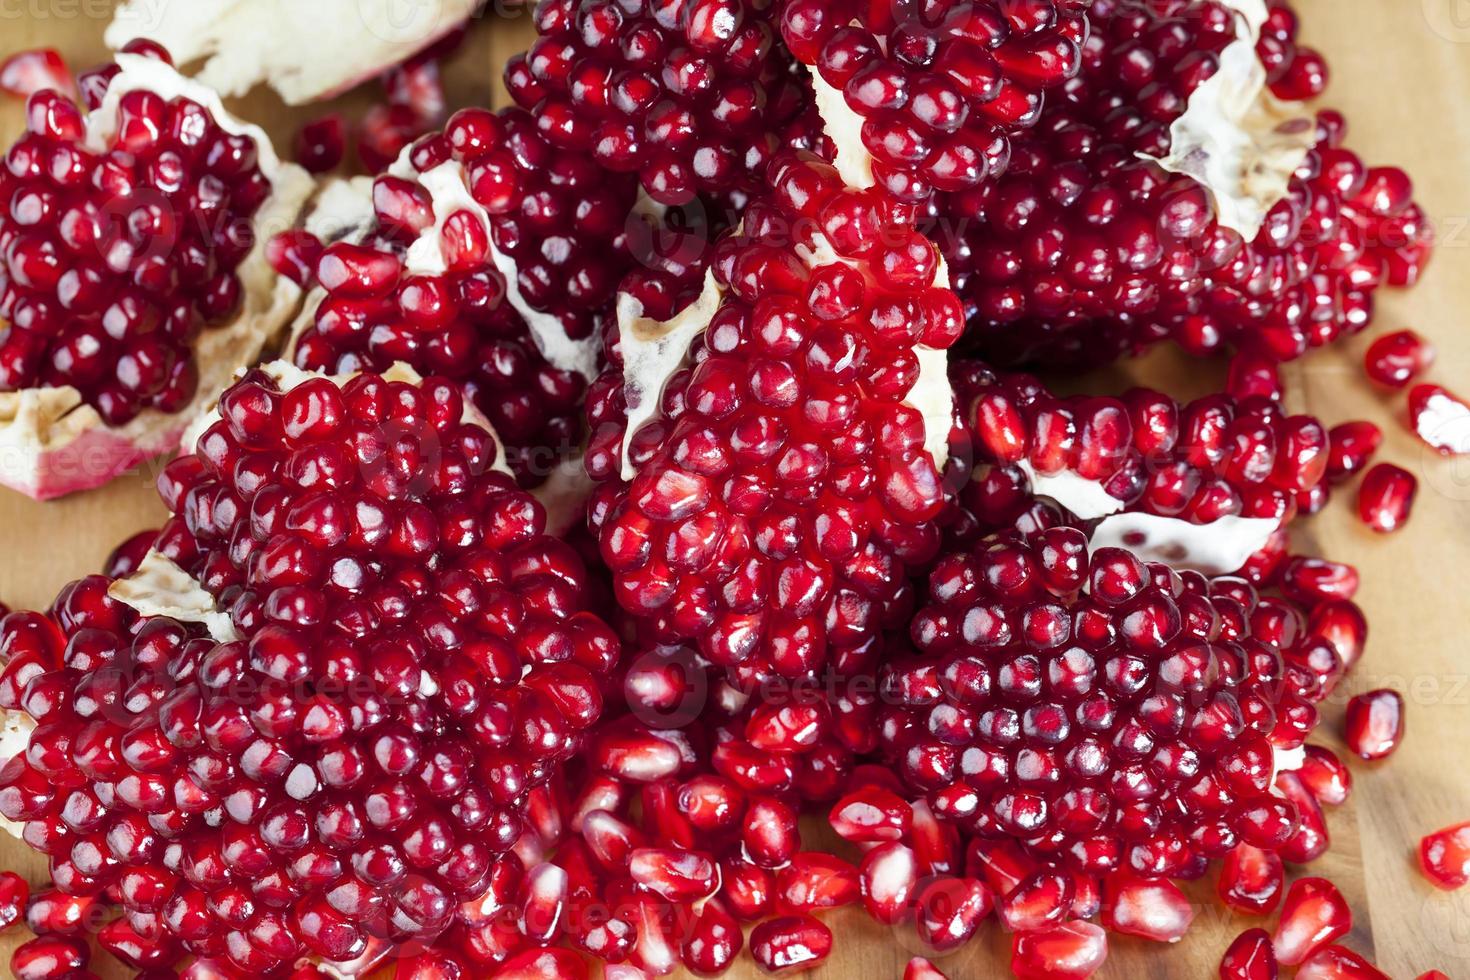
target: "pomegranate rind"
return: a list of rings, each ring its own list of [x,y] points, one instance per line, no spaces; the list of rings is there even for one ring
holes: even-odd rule
[[[0,393],[0,483],[37,500],[47,500],[100,486],[137,463],[171,450],[188,424],[222,390],[239,365],[254,363],[292,320],[303,293],[296,284],[276,274],[266,258],[267,235],[259,235],[253,249],[236,271],[242,285],[243,308],[231,323],[203,331],[192,349],[200,378],[195,398],[178,413],[166,414],[149,408],[122,427],[109,428],[74,386],[44,387]],[[223,131],[252,138],[257,143],[260,170],[274,189],[254,219],[259,228],[290,227],[317,186],[305,169],[280,160],[262,128],[237,120],[224,107],[217,92],[182,76],[164,62],[124,53],[116,58],[122,72],[113,79],[102,106],[88,117],[87,144],[93,151],[103,150],[113,133],[121,98],[129,91],[148,90],[168,99],[186,97],[206,108]]]
[[[1170,153],[1162,158],[1139,154],[1167,171],[1194,177],[1209,191],[1214,201],[1219,224],[1237,231],[1248,241],[1256,238],[1269,211],[1289,194],[1291,178],[1316,143],[1316,126],[1304,104],[1279,100],[1267,88],[1267,73],[1255,49],[1268,15],[1266,0],[1230,0],[1237,14],[1237,39],[1221,52],[1219,70],[1192,94],[1185,112],[1171,126]]]
[[[260,83],[268,83],[288,104],[298,105],[336,95],[417,54],[466,22],[480,5],[481,0],[419,0],[412,4],[359,3],[352,0],[301,2],[294,0],[196,0],[186,3],[158,3],[147,0],[127,0],[116,11],[103,39],[116,51],[134,39],[147,38],[165,45],[181,65],[203,60],[197,79],[229,96],[241,95]]]

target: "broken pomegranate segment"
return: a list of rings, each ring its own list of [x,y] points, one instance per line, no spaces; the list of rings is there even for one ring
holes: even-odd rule
[[[1364,476],[1358,495],[1358,508],[1360,520],[1378,533],[1392,533],[1402,528],[1410,518],[1418,487],[1417,478],[1403,468],[1387,463],[1378,463]]]
[[[1412,429],[1424,443],[1445,455],[1459,455],[1470,454],[1470,404],[1441,386],[1426,384],[1412,388],[1409,397],[1409,420]]]
[[[9,205],[0,218],[6,261],[0,279],[0,483],[43,499],[100,485],[142,459],[174,448],[186,423],[222,390],[237,367],[254,361],[293,314],[301,291],[271,274],[259,229],[291,223],[314,186],[306,172],[277,158],[263,131],[229,116],[215,92],[177,74],[161,52],[124,53],[88,88],[89,114],[54,90],[39,91],[29,100],[27,133],[10,148],[0,190]]]
[[[1107,934],[1100,926],[1084,921],[1072,921],[1044,931],[1016,933],[1013,939],[1011,971],[1018,980],[1085,980],[1101,968],[1107,957]]]
[[[1470,822],[1446,828],[1426,836],[1420,841],[1419,856],[1420,864],[1424,873],[1435,886],[1447,890],[1462,888],[1470,879]]]
[[[1279,922],[1273,936],[1273,946],[1277,961],[1288,966],[1296,966],[1303,963],[1317,951],[1352,929],[1352,912],[1335,885],[1323,878],[1307,877],[1293,882],[1287,893]]]
[[[1222,958],[1219,969],[1220,980],[1277,980],[1279,975],[1277,962],[1270,934],[1263,929],[1251,929],[1243,933],[1234,940]]]
[[[1436,352],[1432,345],[1420,335],[1410,330],[1402,330],[1379,337],[1369,347],[1365,354],[1364,362],[1366,374],[1375,382],[1389,388],[1403,388],[1424,373],[1434,363]]]

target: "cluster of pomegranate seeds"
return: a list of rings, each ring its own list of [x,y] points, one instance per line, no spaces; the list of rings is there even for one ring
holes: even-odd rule
[[[447,111],[447,100],[440,77],[440,61],[458,49],[466,36],[467,28],[461,25],[423,51],[385,73],[381,79],[384,101],[370,109],[354,128],[358,161],[369,174],[382,173],[411,143],[443,124]],[[318,139],[325,154],[314,159],[324,172],[337,164],[326,165],[333,156],[339,162],[345,147],[345,134],[333,133],[330,120],[321,120],[304,128],[298,140],[298,148],[308,148]],[[302,159],[303,165],[318,173],[306,160]]]
[[[684,205],[700,197],[737,207],[762,186],[767,165],[784,149],[820,149],[822,127],[813,109],[809,84],[777,39],[775,21],[780,5],[749,0],[541,0],[534,13],[538,38],[527,53],[511,59],[505,71],[506,88],[519,106],[534,113],[541,131],[557,148],[588,154],[610,172],[634,174],[652,199],[665,205]]]
[[[772,194],[746,210],[742,230],[719,243],[712,269],[723,299],[681,368],[647,398],[658,398],[659,415],[633,433],[624,459],[626,423],[624,368],[615,364],[589,397],[588,473],[599,483],[588,512],[623,608],[646,619],[657,642],[696,641],[703,656],[754,681],[767,674],[801,678],[834,658],[869,654],[879,633],[903,614],[909,590],[906,571],[932,558],[939,539],[933,522],[945,503],[924,414],[907,400],[942,378],[920,377],[924,350],[943,351],[959,337],[960,309],[954,294],[936,283],[939,254],[930,242],[907,228],[880,233],[884,207],[877,194],[845,188],[835,169],[809,155],[787,157],[772,168]]]
[[[91,76],[84,90],[91,116],[54,89],[37,91],[27,105],[27,133],[8,150],[0,177],[0,255],[0,321],[0,392],[39,387],[75,387],[108,425],[122,426],[147,408],[171,414],[184,408],[194,395],[199,373],[191,349],[200,332],[230,321],[241,307],[243,287],[235,272],[255,244],[252,218],[273,192],[252,137],[221,129],[207,108],[185,97],[170,99],[133,86],[101,104],[120,69],[115,65]],[[149,57],[167,59],[157,48],[134,46]],[[88,131],[111,133],[104,144]]]
[[[781,33],[792,54],[811,70],[815,84],[831,90],[830,100],[861,119],[858,138],[871,161],[872,181],[899,203],[925,205],[935,193],[969,192],[1006,168],[1009,135],[1034,125],[1042,116],[1045,93],[1074,78],[1082,67],[1082,47],[1088,35],[1087,9],[1093,0],[1005,0],[1001,2],[944,2],[929,4],[868,4],[842,0],[792,0],[781,12]],[[834,124],[834,109],[822,106],[830,132]]]
[[[1320,113],[1316,146],[1298,168],[1287,197],[1272,207],[1254,241],[1221,224],[1209,191],[1191,177],[1167,172],[1137,155],[1168,156],[1171,123],[1183,113],[1195,88],[1219,70],[1219,52],[1237,37],[1232,7],[1212,0],[1149,4],[1107,1],[1094,6],[1082,73],[1044,113],[1034,130],[1015,140],[1006,177],[942,201],[931,217],[983,354],[1003,363],[1040,360],[1051,365],[1088,366],[1169,337],[1194,354],[1212,353],[1230,346],[1285,361],[1366,326],[1372,314],[1372,293],[1381,285],[1414,283],[1429,251],[1429,228],[1401,170],[1368,167],[1342,145],[1346,125],[1337,113]]]
[[[619,639],[589,611],[587,574],[571,546],[547,536],[543,509],[493,465],[497,448],[486,430],[465,421],[458,388],[443,379],[411,384],[364,374],[343,385],[317,377],[283,388],[258,370],[224,394],[218,421],[160,477],[160,492],[173,514],[156,547],[212,594],[240,639],[207,637],[199,627],[136,612],[110,596],[107,578],[86,578],[64,592],[48,615],[12,614],[0,627],[9,662],[0,678],[0,707],[28,712],[38,723],[27,750],[0,773],[0,813],[25,824],[26,841],[50,857],[52,879],[65,895],[115,898],[124,908],[116,947],[137,967],[167,963],[186,951],[265,975],[305,954],[342,962],[380,945],[433,940],[453,923],[458,905],[481,897],[520,835],[528,797],[573,755],[601,710],[603,684],[618,658]]]

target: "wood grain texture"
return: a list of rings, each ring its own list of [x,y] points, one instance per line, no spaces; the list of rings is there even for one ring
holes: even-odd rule
[[[1409,738],[1390,764],[1356,768],[1357,791],[1349,804],[1329,815],[1335,848],[1310,871],[1336,880],[1352,902],[1358,924],[1347,943],[1372,956],[1392,978],[1411,978],[1435,966],[1456,977],[1470,977],[1470,895],[1438,894],[1416,873],[1413,854],[1419,835],[1470,817],[1470,652],[1466,570],[1470,568],[1470,465],[1443,460],[1422,449],[1401,424],[1402,401],[1372,391],[1358,367],[1366,337],[1288,368],[1294,410],[1313,411],[1331,424],[1351,418],[1372,418],[1389,434],[1383,455],[1413,470],[1422,482],[1415,520],[1392,540],[1377,539],[1354,520],[1350,491],[1300,530],[1299,548],[1357,564],[1372,630],[1367,656],[1328,710],[1319,740],[1335,743],[1344,699],[1352,693],[1386,685],[1402,689],[1409,702]],[[1440,350],[1437,379],[1470,394],[1470,333],[1463,326],[1470,300],[1470,104],[1470,4],[1456,0],[1298,0],[1307,40],[1326,51],[1335,73],[1328,103],[1344,110],[1351,124],[1349,143],[1369,161],[1407,165],[1442,238],[1426,282],[1410,294],[1384,295],[1373,332],[1411,326],[1432,338]],[[151,486],[158,467],[150,464],[97,492],[41,506],[0,490],[0,596],[14,606],[42,606],[64,582],[97,569],[112,545],[163,517]],[[1236,933],[1259,922],[1230,915],[1213,900],[1209,881],[1197,888],[1198,924],[1184,942],[1166,949],[1119,937],[1102,979],[1213,978],[1221,953]],[[37,45],[58,47],[75,68],[101,61],[106,0],[28,0],[0,4],[0,55]],[[507,56],[523,48],[531,30],[526,10],[512,10],[495,19],[483,19],[445,73],[454,106],[504,99],[498,71]],[[897,980],[908,958],[922,953],[909,928],[883,929],[851,911],[830,917],[838,936],[837,951],[815,977]],[[1224,368],[1162,353],[1072,384],[1101,392],[1140,381],[1187,397],[1219,386]],[[1007,975],[1008,941],[993,925],[970,947],[938,962],[953,980]],[[289,110],[263,91],[241,102],[241,113],[266,125],[286,148],[296,125],[321,109]],[[0,863],[41,882],[44,864],[19,845],[0,845]],[[0,135],[7,144],[21,126],[20,106],[0,104]],[[334,105],[355,117],[376,97],[369,86]],[[0,974],[12,948],[28,936],[17,929],[0,938]],[[93,967],[107,979],[128,975],[116,962],[101,956]],[[741,980],[759,975],[747,962],[730,975]]]

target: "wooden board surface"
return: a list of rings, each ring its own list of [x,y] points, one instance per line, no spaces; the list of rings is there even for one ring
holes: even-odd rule
[[[1375,538],[1353,518],[1352,494],[1343,491],[1328,512],[1300,525],[1298,548],[1356,564],[1362,575],[1361,601],[1372,624],[1368,650],[1354,677],[1335,695],[1317,740],[1335,745],[1343,703],[1352,693],[1387,685],[1403,690],[1409,703],[1407,743],[1388,765],[1356,767],[1357,791],[1348,805],[1330,814],[1334,849],[1310,871],[1336,880],[1353,903],[1357,924],[1348,944],[1373,957],[1393,978],[1411,978],[1435,966],[1458,978],[1470,978],[1470,890],[1453,896],[1433,891],[1416,871],[1413,852],[1420,835],[1470,816],[1470,473],[1470,463],[1442,460],[1421,447],[1402,425],[1403,401],[1374,392],[1360,371],[1360,357],[1371,335],[1409,325],[1433,339],[1440,352],[1435,378],[1470,394],[1470,193],[1470,9],[1464,0],[1298,0],[1307,40],[1327,52],[1335,75],[1327,103],[1343,109],[1351,124],[1349,143],[1370,162],[1407,165],[1440,232],[1440,245],[1426,281],[1413,293],[1383,296],[1370,334],[1287,369],[1293,410],[1313,412],[1331,424],[1352,418],[1371,418],[1388,434],[1383,456],[1411,469],[1422,482],[1415,518],[1405,531],[1390,539]],[[14,607],[42,606],[68,581],[98,569],[110,548],[132,532],[160,523],[162,511],[152,489],[157,464],[143,466],[102,490],[42,506],[0,490],[0,596]],[[1198,923],[1183,943],[1167,949],[1118,938],[1101,978],[1202,978],[1215,976],[1219,957],[1234,935],[1257,922],[1228,914],[1210,898],[1208,882],[1199,891]],[[76,68],[101,61],[106,0],[33,0],[0,6],[0,55],[37,45],[58,47]],[[532,34],[527,11],[513,10],[481,21],[446,73],[453,105],[500,103],[499,67]],[[911,930],[882,928],[852,912],[832,917],[838,948],[816,977],[897,980],[908,958],[921,952]],[[1086,380],[1092,390],[1113,390],[1137,380],[1186,397],[1218,387],[1224,368],[1163,353]],[[952,979],[1007,976],[1008,940],[993,925],[971,947],[938,962]],[[264,124],[286,148],[298,122],[322,110],[288,110],[266,92],[240,103],[244,116]],[[19,845],[2,844],[0,864],[43,881],[44,864]],[[0,104],[0,136],[7,145],[22,126],[19,105]],[[377,97],[370,87],[338,101],[356,116]],[[0,939],[0,972],[14,945],[28,937],[16,929]],[[128,975],[116,962],[102,956],[93,966],[108,978]],[[758,976],[747,960],[731,977]]]

